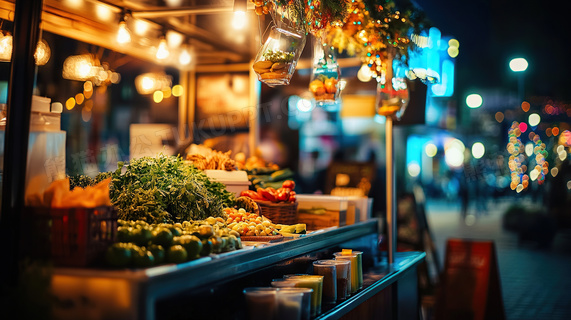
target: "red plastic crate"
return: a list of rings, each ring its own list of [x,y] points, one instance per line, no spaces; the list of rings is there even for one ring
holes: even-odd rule
[[[91,208],[29,208],[22,221],[24,227],[21,232],[25,252],[32,257],[52,260],[55,266],[86,267],[102,263],[106,249],[116,241],[117,221],[117,213],[115,208],[110,206]]]

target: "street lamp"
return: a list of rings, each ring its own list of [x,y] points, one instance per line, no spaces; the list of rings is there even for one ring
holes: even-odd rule
[[[527,70],[528,64],[527,60],[523,58],[514,58],[509,62],[509,66],[512,71],[518,74],[518,99],[523,100],[524,83],[523,72]]]

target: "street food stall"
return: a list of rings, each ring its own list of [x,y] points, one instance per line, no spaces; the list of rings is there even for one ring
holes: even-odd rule
[[[0,43],[4,88],[7,98],[2,126],[3,157],[0,232],[7,250],[1,269],[2,292],[24,292],[2,300],[27,316],[46,311],[58,319],[223,319],[339,319],[391,317],[401,319],[419,319],[420,310],[416,269],[426,255],[422,252],[396,252],[391,238],[388,252],[380,251],[380,222],[371,217],[371,201],[362,195],[341,196],[296,194],[295,172],[259,157],[260,121],[271,123],[284,117],[262,100],[294,82],[296,69],[313,69],[307,87],[314,103],[321,105],[338,101],[343,84],[340,77],[342,67],[362,65],[363,60],[354,56],[355,38],[341,47],[328,35],[342,31],[343,22],[352,27],[352,35],[378,46],[358,24],[368,21],[372,30],[383,27],[388,37],[392,19],[411,29],[410,16],[393,8],[366,7],[364,2],[309,1],[307,5],[300,1],[175,1],[72,0],[0,1],[1,36]],[[363,54],[374,75],[390,82],[379,82],[379,114],[398,121],[408,101],[406,83],[390,65],[412,41],[404,36],[391,39],[392,47],[377,46]],[[29,298],[25,286],[35,286],[42,299]],[[225,141],[226,148],[218,151],[211,138]],[[49,279],[45,283],[29,274],[39,271]],[[382,20],[362,20],[381,12],[386,16]],[[337,60],[334,49],[346,52]],[[46,308],[25,308],[38,303]],[[389,239],[395,235],[389,225]]]

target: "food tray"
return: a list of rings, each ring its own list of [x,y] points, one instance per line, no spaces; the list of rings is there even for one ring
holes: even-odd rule
[[[246,241],[263,242],[277,242],[282,241],[284,237],[281,235],[276,235],[272,236],[242,236],[240,237],[242,241]]]
[[[269,219],[275,224],[280,224],[291,225],[297,223],[297,210],[298,202],[289,203],[291,202],[282,202],[276,203],[268,201],[261,201],[255,200],[259,207],[259,213]]]

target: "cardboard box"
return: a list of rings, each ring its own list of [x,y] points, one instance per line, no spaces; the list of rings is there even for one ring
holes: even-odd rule
[[[298,194],[296,197],[298,204],[298,223],[305,223],[308,230],[315,230],[335,226],[343,226],[347,224],[347,217],[348,201],[346,197],[341,197],[326,195],[312,195]]]

